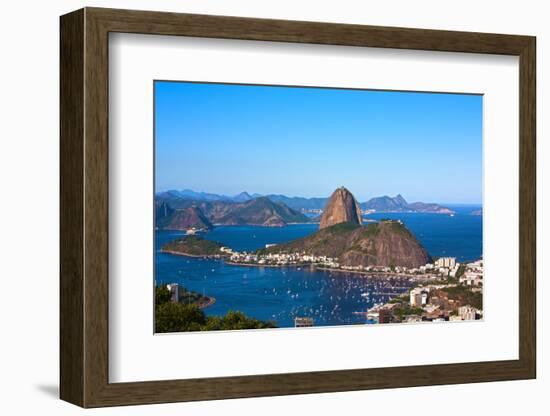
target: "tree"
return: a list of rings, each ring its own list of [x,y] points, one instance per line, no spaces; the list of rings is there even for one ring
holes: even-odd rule
[[[237,311],[229,311],[225,316],[219,317],[208,317],[204,330],[228,330],[249,329],[276,328],[275,323],[258,320],[253,318],[249,318],[241,312]]]
[[[166,302],[156,307],[155,314],[155,332],[159,333],[174,332],[200,331],[207,321],[203,312],[195,305],[187,305],[179,303]]]
[[[195,302],[202,298],[199,294],[182,289],[184,293],[180,298],[180,302],[171,302],[171,294],[166,285],[156,286],[155,295],[155,333],[178,332],[220,330],[256,329],[265,328],[276,328],[275,323],[263,321],[248,317],[241,312],[230,311],[224,316],[213,316],[207,317],[204,313]]]
[[[166,285],[161,285],[156,287],[155,294],[155,305],[158,306],[171,300],[171,293],[168,289]]]
[[[466,266],[463,264],[461,264],[458,268],[456,274],[455,273],[455,278],[458,279],[464,274],[466,270]]]

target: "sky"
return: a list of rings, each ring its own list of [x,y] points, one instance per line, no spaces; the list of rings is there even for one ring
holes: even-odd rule
[[[182,189],[232,195],[242,192],[310,197],[328,197],[338,186],[346,186],[361,203],[374,196],[402,194],[408,201],[466,204],[479,204],[482,200],[482,96],[478,95],[268,86],[155,81],[155,192],[173,189]]]

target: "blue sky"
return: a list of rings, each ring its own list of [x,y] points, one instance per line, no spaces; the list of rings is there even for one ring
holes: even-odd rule
[[[475,95],[262,86],[155,81],[155,113],[156,191],[184,189],[232,195],[241,192],[311,197],[328,196],[339,186],[346,186],[361,202],[373,196],[402,194],[408,201],[451,203],[480,203],[482,199],[482,96]]]

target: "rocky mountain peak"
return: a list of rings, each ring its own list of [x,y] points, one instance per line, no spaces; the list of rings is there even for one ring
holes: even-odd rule
[[[357,201],[353,195],[349,190],[342,186],[334,191],[327,203],[322,214],[320,222],[320,229],[332,226],[340,223],[347,222],[360,225],[362,224],[360,207]]]

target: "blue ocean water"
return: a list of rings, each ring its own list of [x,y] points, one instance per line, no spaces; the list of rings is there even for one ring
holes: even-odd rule
[[[170,255],[158,251],[161,246],[170,240],[181,237],[184,233],[172,231],[156,231],[155,276],[157,284],[176,282],[191,290],[215,297],[216,303],[203,310],[207,315],[221,315],[230,310],[238,310],[258,319],[275,321],[279,327],[294,327],[294,316],[313,316],[316,326],[366,323],[363,313],[376,303],[386,301],[397,293],[406,291],[412,284],[401,281],[384,281],[351,274],[313,270],[308,267],[300,268],[279,268],[245,267],[225,264],[222,260],[204,259]],[[457,213],[452,217],[447,215],[406,213],[371,214],[367,217],[373,219],[390,218],[401,219],[433,256],[455,256],[461,261],[478,259],[482,252],[482,217],[469,214],[480,207],[471,206],[452,207]],[[271,243],[279,243],[308,235],[318,229],[318,224],[296,224],[278,228],[246,226],[220,226],[205,234],[205,238],[220,242],[239,251],[252,251]]]

